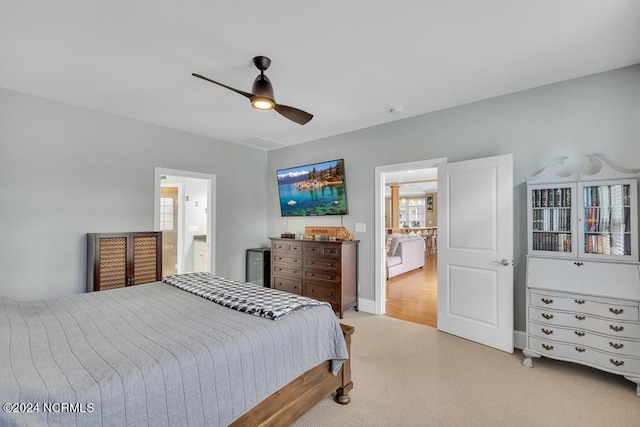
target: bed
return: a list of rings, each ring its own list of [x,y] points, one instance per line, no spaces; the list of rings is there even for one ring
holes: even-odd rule
[[[304,308],[273,319],[236,310],[163,281],[124,288],[23,303],[0,297],[0,404],[5,404],[0,412],[0,425],[288,425],[321,400],[334,392],[337,403],[348,403],[352,383],[348,355],[353,328],[339,324],[330,306],[323,304]]]

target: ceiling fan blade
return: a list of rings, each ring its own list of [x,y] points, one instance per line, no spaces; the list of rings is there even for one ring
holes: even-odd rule
[[[192,76],[205,80],[223,87],[235,92],[248,98],[251,99],[254,95],[250,93],[234,88],[213,80],[199,74],[193,73],[192,72]]]
[[[308,123],[313,117],[313,115],[299,109],[293,107],[277,104],[274,107],[275,110],[283,116],[301,125]]]

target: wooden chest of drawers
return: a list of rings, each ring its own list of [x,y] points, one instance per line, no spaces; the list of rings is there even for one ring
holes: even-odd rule
[[[345,308],[353,307],[357,309],[357,255],[358,241],[314,241],[291,239],[282,239],[272,238],[272,262],[271,287],[277,289],[329,302],[342,319]]]

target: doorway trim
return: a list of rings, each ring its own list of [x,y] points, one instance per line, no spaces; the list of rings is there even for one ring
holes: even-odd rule
[[[155,167],[154,190],[154,230],[160,231],[160,198],[161,176],[166,175],[179,177],[200,179],[208,181],[207,208],[207,272],[215,273],[216,221],[216,201],[215,197],[216,193],[216,175],[196,172]]]
[[[385,297],[386,293],[385,248],[385,242],[386,236],[384,219],[385,205],[385,176],[387,173],[411,170],[434,168],[439,165],[447,163],[447,157],[431,159],[379,166],[375,166],[375,193],[374,202],[376,207],[375,212],[375,289],[375,314],[383,315],[386,310]]]

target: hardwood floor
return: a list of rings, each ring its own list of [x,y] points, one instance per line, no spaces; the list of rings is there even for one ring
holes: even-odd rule
[[[420,269],[405,273],[387,280],[386,293],[386,315],[392,317],[437,328],[437,256],[429,255],[425,260],[425,267]]]

